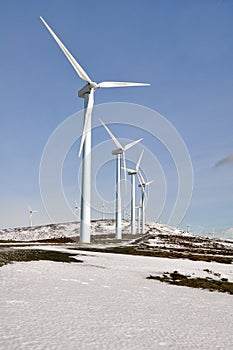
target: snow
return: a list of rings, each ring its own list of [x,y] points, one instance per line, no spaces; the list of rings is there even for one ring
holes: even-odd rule
[[[66,237],[75,238],[79,236],[79,229],[80,227],[79,222],[69,222],[71,223],[52,224],[40,226],[31,227],[9,228],[0,230],[0,241],[31,242],[36,241],[40,241],[50,239],[62,238]],[[193,233],[189,232],[176,228],[166,225],[155,222],[147,222],[145,226],[145,231],[155,235],[166,236],[180,236],[189,238],[190,237],[199,237]],[[115,224],[114,220],[109,219],[107,220],[98,220],[92,221],[91,226],[91,235],[115,235]],[[131,230],[130,222],[126,220],[122,220],[122,234],[130,234]],[[230,241],[227,243],[233,247],[233,242]],[[150,241],[150,245],[152,246],[154,242]],[[212,238],[213,242],[216,239]],[[216,242],[219,241],[217,238]]]
[[[0,240],[21,241],[35,241],[54,238],[67,237],[74,237],[78,235],[79,225],[78,223],[67,223],[65,224],[54,224],[42,226],[14,228],[4,229],[0,232]]]
[[[73,250],[84,263],[59,263],[43,261],[24,263],[16,263],[4,266],[0,270],[0,350],[28,349],[32,350],[53,349],[86,350],[99,349],[103,350],[172,349],[232,349],[233,343],[232,325],[233,321],[233,297],[227,294],[183,287],[172,286],[153,280],[146,280],[147,275],[176,271],[187,274],[204,275],[204,268],[219,273],[233,281],[233,266],[229,264],[221,264],[177,259],[168,259],[79,251]],[[64,247],[58,247],[59,251],[65,251]]]
[[[0,233],[0,240],[19,241],[23,242],[30,241],[34,241],[50,239],[56,238],[71,237],[75,238],[79,236],[79,230],[80,226],[79,222],[69,222],[71,223],[53,224],[41,226],[29,227],[13,228],[3,229]],[[97,220],[92,222],[91,227],[91,235],[115,234],[115,224],[113,220]],[[130,222],[122,220],[122,229],[124,233],[130,233]]]
[[[11,228],[0,230],[0,240],[19,241],[23,242],[28,241],[34,241],[66,237],[72,237],[74,238],[79,236],[79,222],[73,222],[69,223],[53,224],[48,225],[31,227]],[[146,229],[152,233],[164,235],[180,235],[189,237],[194,235],[190,233],[169,226],[150,222],[145,225]],[[92,221],[91,226],[91,235],[104,235],[115,234],[115,224],[114,220],[100,220]],[[122,230],[123,234],[130,234],[131,230],[130,222],[126,220],[122,220]]]
[[[163,224],[150,222],[150,223],[147,224],[150,226],[151,230],[151,232],[156,232],[162,235],[180,235],[189,237],[193,236],[193,233],[185,231],[181,229],[172,227],[172,226],[165,225]]]

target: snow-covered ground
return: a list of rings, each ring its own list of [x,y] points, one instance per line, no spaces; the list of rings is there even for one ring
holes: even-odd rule
[[[79,231],[80,229],[79,222],[72,222],[68,223],[52,224],[46,225],[30,227],[8,228],[0,230],[0,241],[19,241],[23,242],[30,241],[38,241],[50,239],[64,238],[65,237],[74,238],[79,237]],[[152,222],[147,222],[145,226],[145,231],[159,235],[174,235],[186,237],[192,237],[196,235],[188,232],[178,228],[173,227],[163,224]],[[115,235],[115,225],[114,220],[109,219],[107,220],[98,220],[92,221],[91,226],[91,235],[95,236],[98,235]],[[130,222],[122,219],[122,234],[130,234],[131,229],[130,226]],[[233,236],[228,235],[228,239],[232,238],[233,243]],[[222,238],[226,239],[226,235],[222,235]],[[205,235],[204,238],[208,238]]]
[[[79,236],[79,231],[80,227],[79,222],[72,222],[68,223],[54,224],[40,226],[30,227],[12,228],[4,229],[0,231],[0,240],[19,241],[34,241],[51,239],[56,238],[72,237],[74,238]],[[115,232],[115,224],[113,220],[97,220],[92,222],[91,231],[91,235],[114,234]],[[127,221],[122,221],[122,229],[124,233],[130,233],[130,223]]]
[[[231,264],[221,264],[177,259],[166,259],[137,256],[106,254],[93,252],[75,251],[84,262],[80,263],[58,263],[44,261],[12,264],[3,266],[0,270],[0,350],[24,349],[37,350],[47,349],[52,350],[67,349],[72,350],[81,349],[85,350],[100,349],[116,350],[159,349],[233,349],[233,334],[232,330],[233,318],[233,299],[231,295],[183,287],[172,286],[153,280],[146,280],[147,275],[175,271],[203,276],[205,269],[213,271],[233,281],[233,268]]]
[[[53,224],[48,225],[31,227],[11,228],[0,230],[0,240],[19,241],[34,241],[50,239],[57,238],[72,237],[74,238],[79,236],[79,222],[73,222],[69,223]],[[97,220],[91,222],[91,235],[104,235],[115,234],[115,224],[113,220]],[[191,235],[191,234],[181,230],[169,226],[156,223],[146,223],[146,230],[151,230],[161,234],[171,234]],[[122,220],[122,230],[123,234],[129,234],[131,230],[130,222],[128,221]]]

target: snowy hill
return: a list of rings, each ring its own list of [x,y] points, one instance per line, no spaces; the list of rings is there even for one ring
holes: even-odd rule
[[[39,241],[51,239],[68,238],[75,238],[79,237],[79,233],[80,229],[79,222],[69,222],[71,223],[51,224],[47,225],[30,227],[12,228],[4,229],[0,231],[0,241],[21,241],[25,242],[30,241]],[[115,231],[115,225],[114,220],[98,220],[92,221],[91,234],[93,236],[97,236],[106,235],[114,237]],[[192,236],[192,234],[186,232],[169,226],[156,223],[146,223],[146,231],[148,232],[166,235],[173,235]],[[130,222],[123,220],[122,223],[122,230],[123,234],[130,234]]]
[[[125,253],[122,249],[126,249],[126,247],[130,247],[130,254],[137,254],[170,257],[184,257],[196,259],[201,256],[207,259],[216,261],[216,256],[222,256],[221,260],[230,262],[233,255],[233,241],[229,241],[218,239],[203,237],[167,225],[150,222],[146,223],[146,232],[143,236],[136,235],[135,237],[129,234],[131,229],[129,221],[122,220],[122,226],[123,240],[117,243],[115,240],[115,221],[110,220],[98,220],[92,221],[91,234],[92,249],[95,245],[95,249],[106,249],[108,245],[113,246],[120,247],[120,252]],[[53,224],[41,226],[6,229],[0,231],[0,242],[41,242],[45,242],[49,240],[52,243],[59,243],[78,242],[79,236],[79,222],[73,222],[69,223]],[[211,258],[205,257],[210,255]],[[103,243],[102,247],[99,243]]]
[[[183,258],[187,258],[193,260],[215,261],[225,263],[233,263],[233,241],[205,237],[186,232],[178,229],[175,229],[169,226],[159,224],[155,224],[150,226],[147,234],[135,239],[127,244],[132,247],[131,254],[137,253],[142,255],[146,255],[162,257]]]
[[[75,238],[79,237],[80,227],[79,222],[69,222],[71,223],[52,224],[40,226],[28,227],[14,228],[4,229],[0,231],[0,241],[21,241],[25,242],[30,241],[39,241],[52,239],[67,238]],[[92,221],[91,234],[92,236],[99,235],[114,235],[115,231],[115,224],[113,220],[98,220]],[[126,234],[130,233],[130,225],[128,221],[122,221],[122,231]]]

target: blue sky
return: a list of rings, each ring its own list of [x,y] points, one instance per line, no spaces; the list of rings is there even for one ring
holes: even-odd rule
[[[96,104],[115,102],[128,102],[142,105],[158,112],[170,121],[183,138],[190,153],[194,172],[194,187],[191,205],[183,221],[183,226],[190,224],[196,231],[203,227],[211,229],[232,226],[233,193],[232,164],[213,167],[217,161],[233,153],[232,129],[233,123],[232,75],[233,69],[233,3],[228,0],[199,0],[123,1],[111,2],[106,0],[94,1],[20,1],[13,0],[1,3],[0,24],[0,53],[1,61],[0,70],[1,92],[0,115],[1,120],[0,139],[1,146],[0,151],[1,170],[0,175],[0,196],[1,202],[0,227],[28,225],[28,203],[40,212],[34,218],[36,225],[49,222],[41,202],[39,184],[39,168],[41,156],[46,142],[57,126],[70,116],[83,108],[83,101],[76,96],[83,84],[41,22],[38,16],[43,16],[79,62],[96,81],[108,80],[150,82],[151,88],[108,89],[97,92],[95,98]],[[64,165],[64,187],[71,205],[75,198],[79,199],[75,182],[79,164],[76,158],[78,143],[71,148]],[[174,172],[169,157],[164,157],[159,143],[152,151],[158,156],[168,178],[168,190]],[[112,189],[114,178],[109,180],[109,174],[114,167],[113,163],[102,176]],[[113,130],[120,138],[129,136],[119,127],[115,126]],[[95,139],[109,139],[103,130],[99,130]],[[132,140],[139,135],[132,133]]]

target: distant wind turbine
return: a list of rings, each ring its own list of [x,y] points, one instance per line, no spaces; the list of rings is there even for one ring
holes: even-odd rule
[[[28,204],[29,214],[29,226],[32,227],[33,226],[32,221],[33,214],[39,212],[36,210],[32,210],[30,206]]]
[[[105,218],[105,214],[104,216],[105,212],[105,208],[104,201],[102,201],[102,220],[106,219]]]
[[[77,93],[79,97],[84,99],[84,120],[83,129],[79,152],[79,157],[82,152],[82,175],[81,198],[81,214],[80,237],[80,242],[90,243],[91,218],[91,115],[94,103],[94,93],[97,88],[127,87],[130,86],[147,86],[151,84],[128,82],[116,82],[106,81],[99,83],[93,82],[84,70],[67,49],[42,17],[40,18],[63,52],[81,79],[88,83]]]
[[[104,123],[101,119],[100,121],[118,148],[117,149],[112,151],[112,155],[116,155],[116,239],[120,239],[122,238],[121,225],[121,182],[120,184],[121,178],[121,156],[122,156],[124,164],[125,178],[126,180],[126,167],[125,152],[135,145],[139,142],[143,140],[142,138],[138,140],[132,142],[128,144],[123,147],[119,141],[110,130]]]
[[[78,212],[80,208],[78,205],[77,201],[75,199],[75,207],[74,214],[78,219]]]
[[[135,177],[137,174],[139,181],[139,183],[142,184],[140,177],[138,173],[139,171],[140,165],[144,151],[145,150],[143,150],[140,156],[136,165],[135,169],[125,168],[124,170],[128,171],[128,175],[130,175],[131,179],[131,234],[135,234],[136,233],[135,226],[135,212],[136,203],[135,184]]]
[[[145,181],[142,174],[141,175],[141,171],[139,174],[141,178],[141,184],[137,185],[140,187],[141,187],[141,234],[144,234],[145,230],[145,195],[146,187],[150,185],[153,181],[153,180],[146,182]]]

